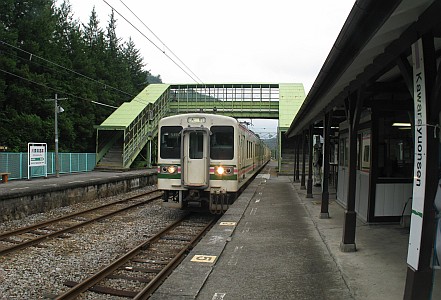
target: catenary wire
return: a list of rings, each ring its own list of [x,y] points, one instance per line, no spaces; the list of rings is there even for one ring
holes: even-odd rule
[[[14,59],[20,60],[29,61],[35,65],[45,69],[48,70],[52,71],[55,73],[63,75],[65,74],[61,73],[57,70],[56,69],[45,65],[37,62],[34,60],[29,59],[22,57],[21,57],[18,55],[14,55],[11,53],[3,53]],[[108,87],[109,86],[103,83],[99,83],[100,85],[104,85],[104,87]],[[31,55],[32,57],[32,54]]]
[[[136,99],[134,95],[131,94],[113,87],[109,85],[99,81],[80,73],[76,71],[65,67],[49,60],[17,47],[10,44],[1,40],[0,39],[0,44],[3,44],[10,47],[23,52],[27,54],[31,57],[35,57],[49,63],[53,65],[80,76],[86,79],[103,86],[107,88],[108,87],[116,91],[120,92],[133,98],[132,102],[133,101],[146,105],[149,103],[147,100],[141,97],[136,97],[140,99]],[[33,62],[31,63],[37,64],[36,62],[31,60],[29,60]],[[147,102],[139,101],[141,100],[145,100]],[[21,59],[25,59],[20,57],[19,57]],[[39,64],[38,65],[42,66],[43,65]],[[82,98],[77,96],[76,96],[78,98]],[[109,106],[112,107],[114,106]]]
[[[103,83],[99,81],[80,73],[74,70],[70,69],[67,68],[61,65],[51,61],[32,53],[15,46],[8,43],[4,41],[0,40],[0,43],[6,45],[15,49],[23,52],[27,54],[31,57],[36,57],[46,62],[51,64],[82,77],[92,81],[101,85],[103,85]],[[104,85],[114,90],[129,96],[134,97],[133,95],[121,90],[106,84]]]
[[[142,23],[159,42],[161,42],[164,47],[186,68],[198,79],[200,83],[203,83],[203,81],[186,65],[170,48],[153,32],[137,15],[121,0],[120,1],[136,18],[137,19]]]
[[[163,50],[153,41],[149,38],[134,25],[124,16],[117,10],[105,0],[102,1],[104,2],[121,17],[130,25],[151,43],[169,59],[179,68],[195,82],[199,84],[201,82],[199,82],[171,57]]]
[[[75,98],[93,103],[99,105],[116,109],[119,108],[108,104],[107,104],[95,101],[88,99],[83,98],[63,91],[46,85],[32,80],[21,76],[14,73],[12,73],[2,69],[0,69],[0,71],[1,71],[7,74],[18,78],[32,83],[54,91],[58,93],[62,93]]]

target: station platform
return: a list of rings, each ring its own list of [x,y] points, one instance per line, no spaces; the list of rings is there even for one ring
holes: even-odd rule
[[[156,169],[145,169],[141,170],[135,170],[123,172],[111,171],[113,172],[100,171],[82,172],[78,173],[62,174],[58,177],[51,175],[47,177],[36,177],[29,180],[10,180],[6,183],[0,183],[0,199],[11,195],[22,194],[26,191],[33,193],[37,193],[49,189],[65,188],[70,185],[75,185],[93,182],[107,182],[121,178],[136,177],[147,174],[152,174],[156,172]]]
[[[356,236],[356,252],[342,253],[339,248],[343,232],[344,209],[335,201],[335,191],[331,190],[329,212],[330,218],[320,220],[321,188],[314,187],[313,198],[306,198],[306,191],[300,189],[300,183],[293,183],[292,177],[278,175],[274,172],[275,166],[270,166],[265,174],[259,174],[256,178],[211,230],[191,252],[150,299],[292,299],[403,299],[407,268],[406,264],[409,230],[397,224],[368,225],[358,221]],[[436,273],[436,277],[432,299],[441,299],[441,277]]]
[[[370,300],[385,299],[403,299],[407,265],[406,261],[409,231],[398,224],[365,224],[358,220],[356,232],[357,252],[343,253],[339,248],[343,232],[344,209],[335,201],[335,191],[330,191],[329,219],[320,219],[321,188],[313,187],[313,198],[306,198],[306,191],[299,188],[301,183],[294,183],[291,176],[277,176],[275,163],[270,163],[265,173],[260,173],[212,229],[190,253],[183,262],[154,294],[150,299],[366,299]],[[105,186],[102,190],[108,189],[111,182],[120,185],[127,180],[135,182],[130,188],[135,188],[141,178],[152,177],[156,170],[135,170],[127,172],[93,172],[37,178],[30,180],[12,180],[0,186],[0,209],[2,213],[7,208],[5,203],[10,199],[31,195],[34,202],[38,200],[38,194],[69,190],[75,188],[89,190],[98,184]],[[441,299],[441,271],[436,272],[432,299]]]
[[[6,183],[0,183],[0,222],[9,220],[18,219],[31,214],[43,212],[53,208],[60,207],[84,201],[91,201],[97,198],[106,197],[125,192],[156,183],[156,169],[144,169],[121,172],[113,171],[112,172],[96,171],[68,174],[62,174],[58,177],[53,175],[46,177],[39,177],[28,180],[11,180]]]

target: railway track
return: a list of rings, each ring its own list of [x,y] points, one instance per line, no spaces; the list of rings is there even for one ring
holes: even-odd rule
[[[87,293],[92,292],[136,299],[147,299],[162,282],[181,261],[189,250],[194,246],[203,235],[215,222],[218,219],[212,215],[189,214],[189,213],[165,228],[158,233],[120,257],[116,260],[93,275],[80,282],[66,281],[65,285],[72,288],[59,296],[55,299],[74,299]]]
[[[0,234],[0,256],[8,254],[25,248],[31,246],[37,245],[52,238],[59,237],[67,233],[86,225],[115,215],[131,209],[148,203],[161,197],[156,190],[139,195],[86,210],[64,216],[60,218],[54,219]],[[148,200],[144,198],[151,196]]]

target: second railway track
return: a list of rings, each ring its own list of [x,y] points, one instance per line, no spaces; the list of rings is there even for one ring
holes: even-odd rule
[[[64,216],[62,217],[21,228],[0,234],[0,255],[5,255],[27,247],[39,244],[51,238],[55,238],[91,223],[110,217],[128,210],[148,203],[159,198],[161,194],[156,190],[148,192],[125,199]]]

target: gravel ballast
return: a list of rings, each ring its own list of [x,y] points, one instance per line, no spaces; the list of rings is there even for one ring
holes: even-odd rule
[[[0,299],[51,299],[69,289],[64,285],[64,281],[81,281],[130,249],[136,246],[183,214],[182,211],[161,207],[161,200],[156,200],[152,204],[130,210],[124,213],[92,224],[65,235],[61,238],[51,239],[37,247],[31,247],[0,257]],[[94,200],[88,203],[81,203],[26,217],[22,219],[4,223],[0,223],[0,232],[4,232],[58,217],[64,215],[112,202],[148,191],[155,187],[147,187],[126,194]],[[126,299],[112,296],[88,293],[83,299]]]

